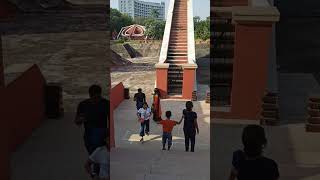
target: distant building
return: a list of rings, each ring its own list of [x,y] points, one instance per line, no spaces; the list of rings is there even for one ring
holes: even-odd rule
[[[119,11],[124,14],[128,14],[130,16],[134,18],[139,17],[151,17],[151,14],[153,10],[156,10],[159,14],[158,19],[163,20],[165,19],[165,2],[157,3],[153,2],[149,2],[137,0],[119,0]]]

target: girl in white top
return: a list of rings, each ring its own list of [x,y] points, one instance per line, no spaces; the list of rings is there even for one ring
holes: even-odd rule
[[[148,104],[145,102],[143,106],[143,107],[138,110],[137,115],[138,119],[141,124],[140,135],[141,137],[140,142],[143,142],[144,139],[142,138],[146,135],[144,134],[149,135],[150,129],[150,121],[152,113],[151,108],[149,108]]]

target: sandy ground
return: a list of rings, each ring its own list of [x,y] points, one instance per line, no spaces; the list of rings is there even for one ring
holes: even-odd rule
[[[141,88],[147,96],[151,96],[153,92],[154,87],[156,78],[154,65],[159,61],[159,57],[145,57],[141,58],[128,59],[133,63],[131,65],[125,66],[116,67],[112,68],[111,74],[111,78],[112,84],[116,84],[120,82],[122,82],[123,83],[125,87],[130,89],[130,93],[132,94],[136,93],[138,88]]]
[[[105,97],[108,93],[108,82],[107,78],[109,73],[109,61],[106,55],[107,43],[106,38],[108,33],[101,31],[94,32],[56,33],[41,34],[13,35],[3,36],[3,42],[4,64],[7,69],[11,69],[16,66],[27,63],[31,64],[35,63],[39,66],[47,81],[48,82],[57,82],[62,84],[63,88],[64,105],[66,111],[74,111],[76,104],[81,100],[88,97],[88,87],[92,84],[100,84],[103,88]]]

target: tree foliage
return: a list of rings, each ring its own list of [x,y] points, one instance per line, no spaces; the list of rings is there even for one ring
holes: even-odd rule
[[[159,18],[160,14],[158,10],[154,9],[152,9],[151,12],[151,18],[152,18],[156,19]]]
[[[204,20],[200,20],[200,17],[196,17],[198,16],[194,17],[194,24],[195,34],[195,38],[198,39],[206,40],[210,38],[210,17],[208,17]]]
[[[110,13],[110,28],[111,32],[115,31],[118,32],[120,31],[122,27],[128,26],[133,24],[134,22],[132,18],[128,15],[120,13],[117,9],[115,9],[111,8]]]
[[[165,25],[165,21],[154,19],[148,19],[146,22],[145,27],[146,25],[146,33],[147,37],[153,39],[158,39],[156,40],[162,39],[164,33]]]

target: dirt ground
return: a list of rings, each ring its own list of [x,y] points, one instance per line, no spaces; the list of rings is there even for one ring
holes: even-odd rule
[[[154,88],[156,79],[155,70],[154,66],[159,60],[159,55],[154,57],[145,57],[128,59],[133,63],[127,66],[123,66],[113,67],[111,71],[111,78],[112,84],[116,84],[122,81],[126,88],[129,88],[131,96],[136,93],[138,88],[142,88],[147,96],[151,96]],[[196,49],[198,69],[197,72],[198,92],[202,91],[198,95],[202,99],[208,89],[209,91],[210,77],[210,59],[206,57],[209,53],[209,49],[208,45],[198,45]],[[117,48],[114,50],[122,55],[126,53],[124,48],[118,48],[121,46],[119,45],[115,46],[111,46],[112,49]],[[149,50],[154,50],[154,46],[150,47],[148,44],[145,48],[140,48],[147,52],[149,47]]]
[[[107,42],[105,39],[107,33],[102,31],[97,31],[95,32],[56,33],[40,34],[16,35],[3,36],[3,47],[4,63],[6,68],[27,63],[40,65],[39,66],[47,81],[48,82],[57,82],[62,84],[63,90],[64,105],[66,111],[74,111],[77,103],[81,100],[88,97],[88,88],[90,85],[95,83],[103,86],[105,97],[108,93],[108,82],[107,78],[109,73],[109,61],[106,56]]]

